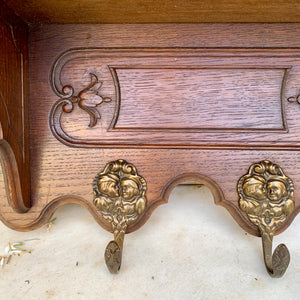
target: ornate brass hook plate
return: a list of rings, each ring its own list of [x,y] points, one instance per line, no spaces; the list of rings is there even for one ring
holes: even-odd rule
[[[108,245],[105,252],[105,260],[108,268],[111,273],[117,273],[121,265],[124,236],[129,225],[135,222],[145,209],[146,205],[146,198],[145,194],[146,190],[146,182],[144,178],[138,175],[135,166],[123,160],[117,160],[107,164],[103,171],[96,176],[93,184],[94,196],[94,203],[101,212],[104,218],[111,223],[114,235],[114,241],[111,241]]]
[[[290,259],[290,255],[288,249],[284,244],[280,244],[275,250],[272,256],[272,239],[278,227],[285,221],[287,216],[291,214],[294,208],[294,199],[293,194],[294,188],[292,180],[285,175],[279,166],[269,161],[262,161],[262,162],[251,165],[248,174],[244,175],[238,182],[239,203],[240,208],[246,213],[251,222],[258,226],[261,233],[263,246],[265,264],[269,274],[273,277],[281,277],[285,272],[288,266]]]

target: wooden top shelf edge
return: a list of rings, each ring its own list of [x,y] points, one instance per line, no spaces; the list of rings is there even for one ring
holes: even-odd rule
[[[134,23],[204,23],[211,22],[215,23],[234,22],[245,22],[249,23],[258,22],[299,22],[300,12],[300,4],[298,0],[275,0],[271,1],[263,0],[246,1],[240,0],[231,0],[219,1],[215,0],[207,1],[178,0],[154,1],[140,0],[142,1],[124,0],[102,0],[98,1],[92,0],[87,0],[83,1],[77,0],[66,0],[62,1],[56,0],[30,0],[26,1],[16,0],[3,0],[9,7],[26,22],[31,24],[50,23],[70,24],[71,23]]]

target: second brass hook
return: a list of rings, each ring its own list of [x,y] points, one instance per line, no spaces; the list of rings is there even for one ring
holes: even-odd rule
[[[262,161],[262,162],[251,165],[248,173],[241,178],[238,183],[239,203],[240,207],[247,215],[251,222],[258,226],[262,237],[262,241],[265,265],[270,276],[275,277],[281,277],[285,272],[289,264],[290,256],[288,249],[284,244],[278,245],[272,255],[272,241],[276,231],[279,227],[285,221],[287,216],[291,214],[294,208],[294,195],[293,197],[294,188],[292,180],[286,176],[278,165],[268,161]]]
[[[105,252],[105,259],[107,267],[111,273],[117,273],[121,267],[123,246],[125,234],[128,226],[134,223],[144,211],[146,206],[146,180],[138,174],[135,166],[123,160],[117,160],[107,164],[102,172],[96,175],[93,185],[94,195],[94,203],[101,212],[103,217],[111,223],[113,234],[114,232],[114,240],[107,245]]]

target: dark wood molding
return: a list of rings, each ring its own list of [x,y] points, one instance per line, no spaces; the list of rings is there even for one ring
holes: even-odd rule
[[[1,78],[0,87],[0,120],[2,131],[2,135],[0,147],[2,155],[3,165],[6,171],[6,183],[9,194],[10,201],[15,210],[20,212],[25,211],[30,207],[30,175],[29,142],[28,101],[28,48],[27,40],[28,26],[2,2],[0,4],[0,26],[2,37],[2,41],[0,47],[2,61],[0,65]]]

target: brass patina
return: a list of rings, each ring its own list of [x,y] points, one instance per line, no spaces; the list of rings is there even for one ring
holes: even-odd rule
[[[265,264],[269,274],[273,277],[281,277],[285,272],[289,264],[290,256],[288,249],[283,243],[277,246],[272,256],[272,241],[276,231],[285,220],[287,216],[291,214],[294,208],[294,198],[293,194],[294,188],[292,180],[286,176],[278,165],[268,161],[262,161],[262,162],[251,165],[248,173],[241,178],[238,183],[239,205],[242,210],[246,213],[251,222],[258,226],[261,233]]]
[[[128,226],[134,223],[144,211],[147,203],[145,194],[146,192],[146,180],[138,174],[135,166],[123,160],[117,160],[107,164],[102,172],[101,172],[96,176],[93,184],[94,196],[93,202],[100,211],[105,219],[111,223],[112,228],[114,235],[114,241],[111,241],[108,245],[105,252],[105,260],[108,268],[111,273],[117,273],[121,265],[124,237]]]

